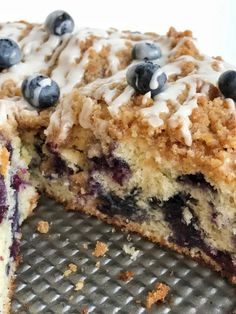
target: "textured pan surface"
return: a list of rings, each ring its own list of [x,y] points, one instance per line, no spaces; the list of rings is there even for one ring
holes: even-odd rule
[[[81,313],[84,308],[88,308],[88,313],[102,313],[106,314],[121,313],[161,313],[192,314],[196,313],[213,314],[236,313],[236,290],[223,279],[212,271],[201,266],[195,262],[159,247],[132,234],[130,237],[106,224],[77,212],[66,212],[52,200],[42,199],[33,217],[29,218],[24,225],[21,249],[23,260],[17,272],[16,290],[13,301],[13,313],[25,314],[48,313]],[[148,291],[152,290],[157,281],[164,282],[170,286],[170,293],[166,303],[154,305],[151,311],[147,311],[142,305],[135,301],[144,301]],[[110,247],[105,257],[95,258],[92,253],[97,240],[103,241]],[[128,255],[122,250],[124,244],[130,244],[140,251],[136,260],[132,261]],[[37,222],[43,219],[50,223],[50,229],[48,234],[40,234],[35,231]],[[118,279],[119,273],[126,270],[132,270],[135,274],[134,279],[127,283]],[[75,263],[78,267],[78,271],[67,278],[63,275],[69,263]],[[79,291],[74,291],[75,283],[84,280],[84,287]],[[96,268],[96,262],[100,260],[100,268]]]

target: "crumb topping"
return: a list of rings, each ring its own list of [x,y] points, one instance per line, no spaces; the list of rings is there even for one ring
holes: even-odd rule
[[[9,157],[10,155],[8,151],[4,146],[2,149],[1,147],[0,154],[0,174],[4,176],[6,175],[7,171],[7,169],[9,161]]]
[[[131,256],[129,257],[133,260],[136,260],[140,251],[138,250],[130,244],[124,244],[123,247],[123,251],[127,254]]]
[[[132,271],[121,271],[119,275],[119,279],[126,282],[132,280],[134,276],[134,272]]]
[[[94,255],[92,256],[99,257],[103,257],[106,253],[108,251],[108,247],[107,244],[106,244],[103,242],[97,241],[96,244],[95,248],[92,254]]]
[[[157,282],[159,283],[156,283],[154,290],[150,292],[148,292],[148,294],[146,298],[146,307],[147,309],[151,309],[152,305],[159,301],[163,302],[165,299],[169,291],[169,287],[165,284],[161,283]]]
[[[75,285],[74,289],[75,291],[79,291],[83,289],[84,285],[84,281],[78,281]]]
[[[235,163],[236,133],[236,109],[235,102],[231,99],[225,99],[221,94],[218,87],[218,79],[221,73],[233,67],[225,62],[220,58],[213,58],[200,54],[190,31],[178,32],[172,28],[166,36],[156,36],[152,38],[164,52],[163,57],[156,61],[162,65],[162,70],[168,75],[168,82],[163,91],[152,99],[149,93],[140,96],[126,83],[126,70],[120,70],[110,76],[98,79],[74,91],[70,99],[58,106],[56,112],[52,115],[48,133],[49,138],[57,138],[62,144],[67,141],[73,130],[73,125],[78,125],[78,120],[81,127],[94,133],[97,138],[107,137],[107,141],[121,140],[130,137],[144,139],[151,148],[157,147],[153,155],[160,153],[167,158],[186,168],[179,171],[199,171],[214,181],[223,180],[229,182],[236,181]],[[66,124],[69,128],[62,128]]]
[[[60,142],[67,142],[74,125],[79,124],[86,130],[90,129],[97,137],[106,136],[111,140],[120,139],[128,136],[145,138],[159,153],[160,149],[178,164],[186,155],[187,165],[193,164],[204,172],[215,173],[214,177],[229,181],[236,180],[235,167],[236,110],[234,101],[223,97],[218,88],[218,79],[222,72],[235,68],[218,57],[212,58],[200,53],[190,31],[178,32],[172,27],[164,37],[154,33],[136,34],[114,30],[81,29],[62,40],[46,35],[40,24],[15,23],[1,24],[0,33],[4,37],[11,33],[13,40],[17,41],[22,50],[23,58],[28,62],[16,64],[13,69],[2,71],[0,79],[0,101],[0,124],[17,122],[22,128],[37,128],[49,126],[46,132],[48,138]],[[139,96],[127,83],[126,77],[127,67],[136,62],[131,59],[132,48],[138,41],[154,41],[162,51],[162,57],[156,60],[168,77],[168,82],[162,92],[152,99],[149,93]],[[19,88],[24,78],[33,71],[48,75],[59,84],[61,91],[61,101],[57,107],[37,112],[23,99]],[[37,64],[33,61],[37,58]]]
[[[49,232],[49,223],[46,221],[41,220],[41,221],[38,222],[37,227],[37,231],[40,233],[45,234]]]
[[[83,307],[81,310],[81,314],[88,314],[89,312],[88,308],[87,307]]]
[[[64,277],[68,277],[69,276],[73,273],[77,272],[77,265],[76,265],[72,263],[71,262],[68,266],[68,268],[69,269],[65,270],[64,275]]]

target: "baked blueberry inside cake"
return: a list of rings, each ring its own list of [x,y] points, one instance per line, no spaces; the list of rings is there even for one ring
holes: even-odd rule
[[[27,162],[21,152],[21,143],[16,133],[13,139],[6,139],[2,134],[1,138],[0,159],[1,163],[0,169],[0,283],[0,311],[1,313],[9,308],[10,296],[10,289],[13,285],[14,276],[14,272],[19,260],[19,243],[21,235],[20,226],[23,220],[31,213],[33,208],[36,206],[38,195],[35,189],[29,181],[29,176],[27,172]]]
[[[19,251],[20,225],[36,205],[37,194],[35,189],[52,197],[72,210],[79,210],[110,223],[138,233],[155,242],[204,262],[236,284],[236,166],[235,162],[236,148],[235,68],[218,57],[208,57],[199,51],[190,31],[178,32],[172,27],[164,37],[153,33],[142,34],[112,29],[104,30],[74,27],[74,20],[65,11],[56,11],[49,15],[44,24],[32,24],[24,22],[0,24],[0,131],[1,139],[0,164],[0,280],[0,312],[7,313],[14,271]]]

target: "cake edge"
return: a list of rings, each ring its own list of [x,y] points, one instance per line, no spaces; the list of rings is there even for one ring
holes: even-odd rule
[[[11,311],[12,299],[15,291],[16,285],[16,271],[22,260],[21,257],[21,255],[18,255],[16,260],[15,261],[13,269],[13,275],[10,281],[8,294],[5,302],[3,308],[3,313],[1,314],[5,314],[12,313]]]

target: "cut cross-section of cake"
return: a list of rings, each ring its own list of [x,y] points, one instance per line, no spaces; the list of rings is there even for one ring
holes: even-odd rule
[[[156,242],[204,262],[227,277],[231,282],[236,283],[236,201],[235,197],[236,177],[236,113],[234,99],[223,96],[224,90],[218,82],[227,81],[229,75],[234,80],[234,68],[219,58],[211,58],[200,53],[196,46],[190,32],[179,33],[171,28],[167,36],[153,38],[153,44],[146,44],[140,37],[141,43],[137,48],[134,42],[129,53],[136,58],[131,65],[106,78],[98,79],[83,87],[76,89],[63,99],[52,116],[46,134],[45,158],[42,167],[45,179],[44,184],[48,194],[65,203],[67,207],[81,210],[117,225],[139,233]],[[157,53],[158,59],[152,58],[153,51]],[[142,61],[136,60],[140,54],[144,56]]]
[[[62,203],[69,209],[82,211],[110,223],[138,233],[155,242],[204,262],[236,284],[236,112],[235,104],[236,76],[235,68],[218,57],[212,58],[202,54],[198,49],[190,31],[178,32],[171,28],[165,37],[151,33],[142,34],[137,32],[83,28],[74,29],[74,21],[66,12],[56,11],[49,15],[44,24],[32,24],[21,22],[0,24],[0,250],[0,313],[8,313],[12,282],[18,257],[21,222],[31,213],[37,202],[37,190],[50,196]]]
[[[35,189],[29,181],[28,164],[30,159],[23,147],[16,130],[16,123],[13,114],[15,108],[12,104],[5,102],[0,102],[0,185],[0,284],[0,313],[8,312],[10,305],[10,300],[13,289],[14,273],[16,267],[19,260],[19,241],[21,236],[20,227],[24,219],[30,214],[37,203],[38,195]]]
[[[73,21],[69,15],[64,12],[58,11],[48,17],[44,24],[31,24],[26,22],[0,23],[0,168],[0,313],[8,313],[13,285],[14,273],[19,256],[19,240],[21,235],[20,228],[22,222],[32,211],[36,205],[38,196],[36,189],[43,191],[45,177],[51,182],[51,175],[50,171],[43,170],[46,158],[45,131],[49,124],[50,117],[60,96],[62,102],[66,95],[70,95],[74,87],[81,87],[99,78],[108,77],[120,70],[126,68],[132,60],[130,53],[133,41],[129,38],[133,36],[130,32],[121,32],[114,30],[103,30],[86,28],[73,30]],[[66,176],[65,165],[59,154],[53,159],[52,172],[55,167],[60,175]],[[151,39],[154,35],[134,35],[136,42],[140,39]],[[57,182],[58,193],[63,190]],[[68,175],[72,170],[68,167]],[[50,149],[54,151],[54,144]]]

